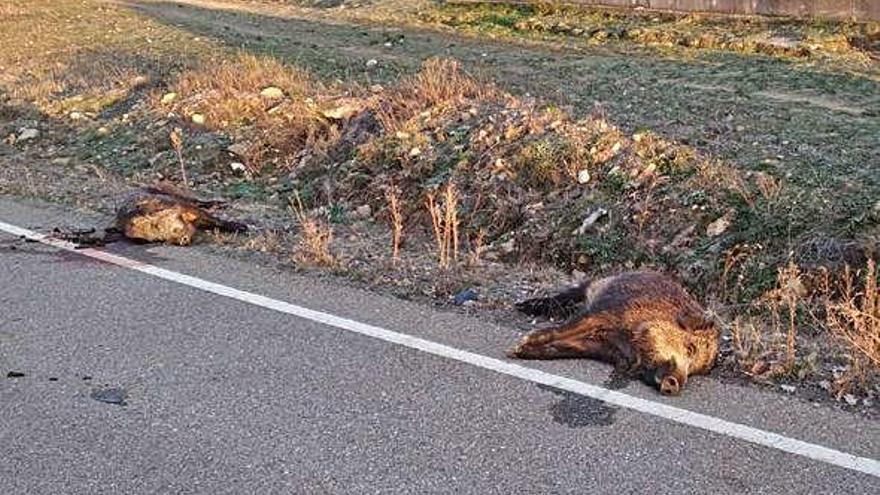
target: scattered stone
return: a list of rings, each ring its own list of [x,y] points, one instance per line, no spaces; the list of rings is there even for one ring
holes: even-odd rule
[[[84,118],[84,116],[81,112],[75,111],[74,111],[69,114],[69,118],[72,120],[76,121],[80,120]]]
[[[103,389],[97,389],[92,391],[90,395],[92,399],[103,403],[126,406],[127,393],[124,389],[118,388],[105,388]]]
[[[796,389],[796,387],[791,385],[780,385],[780,388],[784,391],[788,393],[794,393]]]
[[[270,86],[261,90],[260,94],[264,97],[272,99],[279,99],[285,97],[284,93],[282,89],[274,86]]]
[[[103,136],[105,136],[109,134],[110,132],[110,130],[106,127],[102,126],[97,129],[97,134]]]
[[[821,380],[818,384],[821,388],[827,391],[830,391],[831,387],[831,385],[830,381],[826,380]]]
[[[375,93],[379,93],[383,92],[385,88],[381,85],[379,84],[375,84],[370,86],[370,91],[375,94]]]
[[[22,372],[14,371],[9,371],[6,376],[8,378],[20,378],[25,376],[26,375]]]
[[[583,235],[601,218],[607,215],[608,211],[603,208],[598,208],[592,212],[585,218],[580,226],[572,232],[572,236],[578,236]]]
[[[416,157],[420,155],[422,153],[419,147],[414,147],[410,150],[409,155],[411,157]]]
[[[192,117],[191,118],[192,122],[198,125],[204,125],[205,121],[205,116],[199,113],[195,113],[190,116]]]
[[[454,305],[460,306],[468,302],[477,300],[478,294],[473,288],[467,288],[454,296]]]
[[[132,86],[136,87],[145,85],[149,82],[149,78],[146,76],[142,75],[138,75],[138,76],[133,77],[130,82]]]
[[[233,172],[238,173],[243,173],[247,170],[244,164],[240,162],[234,162],[230,163],[230,168],[231,168]]]
[[[234,143],[226,147],[227,151],[237,156],[242,157],[246,156],[249,150],[249,146],[244,143]]]
[[[66,166],[70,164],[73,158],[69,157],[59,157],[52,160],[52,164],[62,166]]]
[[[577,179],[579,184],[584,184],[588,183],[591,179],[591,175],[587,169],[583,169],[578,172],[578,174]]]
[[[376,67],[378,64],[378,60],[374,59],[370,59],[365,64],[367,69],[371,69]]]
[[[731,221],[728,215],[725,215],[712,222],[708,225],[706,230],[706,234],[711,237],[716,237],[724,233],[731,225]]]
[[[858,399],[852,394],[845,394],[843,397],[844,400],[848,405],[853,406],[857,404],[858,403]]]
[[[511,238],[500,245],[501,250],[505,254],[510,254],[514,252],[516,248],[515,238],[511,237]]]
[[[330,109],[322,111],[322,115],[328,119],[337,120],[347,120],[360,111],[359,107],[353,104],[343,104],[343,105]]]
[[[369,219],[372,215],[372,208],[368,203],[363,205],[359,206],[355,209],[355,216],[360,219]]]
[[[164,94],[161,100],[162,105],[163,104],[168,104],[174,101],[177,97],[177,93],[173,92],[171,92]]]
[[[34,139],[39,136],[39,131],[34,128],[23,128],[20,132],[16,140],[17,142],[21,142]]]

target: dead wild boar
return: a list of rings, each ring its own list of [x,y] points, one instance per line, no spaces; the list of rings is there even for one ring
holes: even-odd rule
[[[184,246],[191,244],[195,234],[199,229],[208,230],[216,229],[227,232],[242,232],[247,230],[247,226],[240,223],[221,219],[209,213],[208,209],[223,203],[222,201],[207,201],[197,199],[167,184],[142,187],[126,196],[118,207],[116,214],[116,227],[126,238],[150,242],[161,242]]]
[[[621,369],[640,374],[648,383],[658,386],[662,394],[678,396],[690,375],[708,373],[714,364],[718,351],[718,332],[712,319],[707,316],[705,311],[678,283],[663,274],[646,271],[628,272],[587,283],[552,297],[527,300],[516,305],[521,311],[534,315],[551,313],[557,308],[584,302],[585,306],[583,313],[562,326],[533,331],[507,352],[509,356],[524,359],[548,359],[585,357],[612,363]]]

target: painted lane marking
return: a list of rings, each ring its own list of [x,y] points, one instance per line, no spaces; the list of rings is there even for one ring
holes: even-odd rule
[[[92,248],[78,249],[71,243],[0,221],[0,231],[32,240],[203,291],[392,343],[535,383],[552,387],[596,399],[617,406],[752,443],[880,478],[880,461],[863,457],[707,415],[633,396],[569,378],[442,344],[282,301],[187,275]]]

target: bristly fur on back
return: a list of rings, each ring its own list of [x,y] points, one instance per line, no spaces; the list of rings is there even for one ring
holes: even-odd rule
[[[679,394],[689,375],[708,373],[715,361],[718,350],[718,334],[713,321],[699,304],[675,281],[660,273],[646,271],[628,272],[587,283],[552,297],[535,299],[522,302],[516,306],[529,314],[546,314],[572,307],[578,303],[585,303],[584,313],[559,327],[536,331],[526,336],[507,353],[512,357],[527,359],[544,359],[586,357],[610,362],[621,368],[640,373],[651,383],[658,385],[663,394]]]

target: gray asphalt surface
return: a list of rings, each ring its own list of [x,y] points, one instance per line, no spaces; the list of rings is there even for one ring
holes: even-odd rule
[[[0,234],[0,493],[745,493],[879,493],[880,479],[619,408],[236,301]],[[209,254],[202,249],[118,245],[111,249],[174,270],[498,358],[518,333],[466,317],[292,275],[268,267]],[[663,399],[638,382],[625,385],[624,392],[732,420],[867,457],[880,458],[880,430],[878,423],[828,407],[709,379],[695,380],[681,399]],[[77,214],[0,198],[0,220],[38,230],[96,220]],[[608,378],[609,368],[589,361],[535,362],[534,367],[597,384]]]

